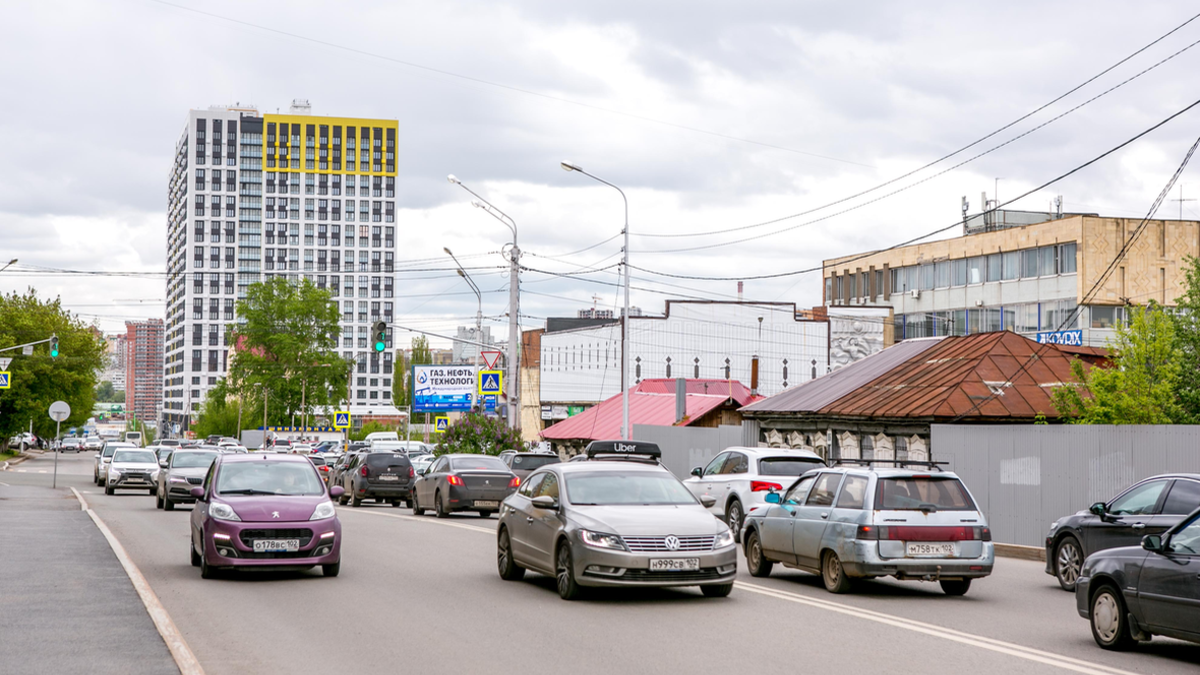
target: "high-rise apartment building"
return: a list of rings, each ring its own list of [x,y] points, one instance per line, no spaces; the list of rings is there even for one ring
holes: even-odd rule
[[[228,327],[237,322],[236,301],[245,297],[248,286],[276,275],[295,281],[304,278],[330,291],[342,314],[340,352],[347,361],[351,412],[363,415],[398,415],[391,398],[394,365],[392,345],[381,354],[368,347],[371,322],[382,320],[392,324],[394,313],[396,234],[395,200],[397,120],[313,117],[307,102],[296,101],[288,114],[260,114],[251,107],[220,107],[189,111],[186,129],[178,142],[169,186],[167,312],[164,421],[182,432],[195,420],[208,391],[227,372],[233,356]]]
[[[164,324],[161,319],[150,319],[143,321],[126,321],[125,348],[125,409],[135,414],[138,421],[157,422],[160,418],[160,412],[163,399],[163,366]]]

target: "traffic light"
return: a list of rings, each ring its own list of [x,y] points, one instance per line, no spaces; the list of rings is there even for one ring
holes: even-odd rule
[[[51,336],[50,341],[50,356],[56,359],[59,354],[59,340],[56,334]]]
[[[387,324],[383,321],[378,321],[373,324],[374,348],[376,352],[382,352],[386,350],[387,346]]]

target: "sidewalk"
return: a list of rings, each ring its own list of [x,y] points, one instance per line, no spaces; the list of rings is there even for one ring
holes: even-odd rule
[[[7,674],[80,673],[176,674],[180,672],[129,579],[103,535],[69,490],[0,485],[0,628],[0,670]]]

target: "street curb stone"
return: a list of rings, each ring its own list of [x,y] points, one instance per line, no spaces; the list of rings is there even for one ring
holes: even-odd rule
[[[1013,544],[995,543],[994,546],[996,556],[1011,558],[1045,562],[1045,550],[1040,547]]]

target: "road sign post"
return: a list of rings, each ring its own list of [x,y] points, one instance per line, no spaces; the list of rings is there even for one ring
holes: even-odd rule
[[[65,402],[60,400],[53,403],[49,409],[49,415],[56,423],[56,443],[60,445],[61,426],[61,422],[66,420],[71,415],[71,407]],[[61,446],[54,449],[55,454],[54,467],[54,474],[52,484],[52,488],[56,488],[58,456],[61,452]]]

